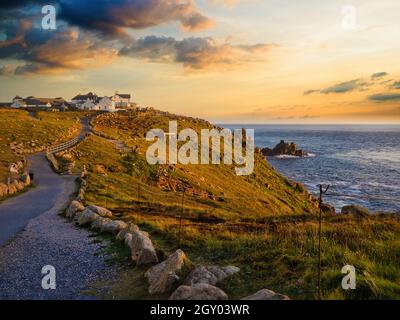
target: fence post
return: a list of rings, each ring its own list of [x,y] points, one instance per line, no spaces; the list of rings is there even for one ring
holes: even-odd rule
[[[324,191],[323,189],[323,185],[319,185],[319,216],[318,237],[318,280],[317,285],[318,295],[318,299],[321,300],[321,237],[322,217],[322,210],[323,194],[326,194],[330,186],[328,184]]]

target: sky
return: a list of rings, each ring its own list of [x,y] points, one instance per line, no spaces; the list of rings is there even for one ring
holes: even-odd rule
[[[94,92],[101,96],[112,95],[115,91],[132,94],[133,100],[140,105],[201,118],[220,123],[400,123],[400,2],[396,0],[295,0],[100,0],[96,1],[60,0],[53,1],[33,0],[1,0],[0,9],[0,102],[10,101],[15,95],[43,97],[63,97],[68,100],[79,93]],[[52,4],[56,9],[56,30],[47,30],[42,27],[42,6]]]

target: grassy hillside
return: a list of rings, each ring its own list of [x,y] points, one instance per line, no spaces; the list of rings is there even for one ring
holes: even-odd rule
[[[179,247],[183,249],[195,263],[216,264],[220,265],[231,264],[241,267],[241,272],[221,286],[231,298],[241,298],[262,288],[267,288],[300,299],[316,297],[317,255],[317,210],[315,202],[301,185],[288,180],[273,169],[261,155],[257,153],[254,173],[249,176],[236,176],[232,166],[220,165],[166,165],[150,166],[145,159],[145,152],[148,144],[144,138],[147,131],[153,128],[161,128],[167,131],[168,120],[177,120],[180,128],[189,127],[198,130],[211,127],[210,123],[197,119],[187,118],[154,111],[100,116],[93,122],[94,129],[102,136],[91,136],[71,153],[77,163],[77,170],[85,164],[89,168],[88,186],[86,197],[87,204],[98,204],[112,209],[121,219],[138,224],[141,228],[150,232],[156,247],[170,253]],[[350,216],[325,216],[323,224],[322,285],[324,298],[339,299],[354,298],[400,298],[400,268],[396,262],[400,261],[400,220],[391,214],[360,219]],[[110,295],[119,298],[148,298],[142,269],[136,268],[124,273],[122,282],[115,285]],[[347,264],[355,265],[357,272],[357,290],[345,291],[341,289],[341,268]],[[136,151],[127,152],[123,145],[131,147]],[[115,250],[127,254],[115,244]]]
[[[79,118],[83,116],[83,113],[65,112],[66,113],[44,112],[39,112],[31,115],[27,112],[22,110],[8,109],[0,109],[0,182],[7,178],[9,164],[20,159],[11,149],[10,145],[14,143],[21,146],[21,149],[31,149],[43,146],[48,146],[60,143],[69,139],[79,131],[80,127]]]

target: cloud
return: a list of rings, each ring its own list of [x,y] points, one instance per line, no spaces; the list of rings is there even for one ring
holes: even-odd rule
[[[333,93],[338,94],[340,94],[350,92],[356,90],[361,91],[365,91],[374,83],[366,81],[362,79],[355,79],[353,80],[347,81],[339,83],[323,89],[313,89],[304,91],[303,95],[309,95],[314,93],[329,94]]]
[[[234,45],[227,43],[221,43],[210,37],[201,38],[197,37],[186,38],[182,40],[177,40],[171,37],[165,37],[149,36],[134,41],[120,50],[120,55],[143,59],[154,62],[176,63],[180,63],[189,68],[194,69],[205,69],[213,66],[222,65],[239,65],[245,63],[265,60],[265,53],[277,45],[271,44],[241,45]]]
[[[379,102],[396,101],[400,101],[400,94],[392,93],[382,93],[380,94],[375,94],[368,97],[369,100]]]
[[[392,85],[392,88],[396,89],[400,89],[400,81],[396,81],[398,82],[394,82]]]
[[[386,72],[378,72],[373,74],[372,73],[371,78],[380,78],[388,75],[388,73]]]
[[[226,42],[221,43],[210,37],[191,37],[180,40],[170,37],[149,36],[136,40],[127,33],[125,29],[141,29],[169,22],[179,22],[182,28],[189,31],[199,30],[209,26],[214,22],[201,14],[196,7],[193,0],[105,0],[93,1],[61,0],[53,1],[59,11],[56,31],[43,31],[40,22],[42,16],[38,10],[37,4],[45,2],[40,0],[16,2],[7,1],[0,3],[0,12],[5,18],[0,21],[0,35],[4,40],[0,42],[0,59],[16,60],[23,62],[13,70],[15,74],[55,73],[86,68],[106,63],[118,56],[128,56],[153,62],[178,63],[190,69],[203,69],[219,65],[231,66],[258,61],[265,61],[265,52],[275,45],[259,44],[249,45],[245,44],[233,45]],[[10,72],[9,67],[2,72]],[[32,12],[37,12],[33,19]]]
[[[142,29],[172,22],[178,22],[184,31],[197,31],[212,27],[215,22],[201,13],[195,4],[194,0],[98,0],[55,0],[51,1],[39,0],[24,0],[18,1],[2,0],[0,4],[0,15],[5,17],[23,13],[31,13],[37,11],[40,15],[40,10],[37,10],[40,5],[51,4],[57,6],[57,18],[62,20],[73,26],[77,26],[88,30],[100,32],[105,35],[114,36],[119,36],[126,35],[125,29]]]
[[[331,93],[344,93],[358,89],[365,89],[365,87],[369,85],[368,83],[359,79],[349,81],[340,83],[324,89],[320,90],[320,93],[328,94]]]
[[[0,42],[0,58],[5,58],[19,60],[26,63],[15,68],[15,74],[46,73],[57,73],[72,69],[81,69],[110,61],[112,58],[117,56],[117,50],[97,39],[94,36],[84,32],[80,32],[77,28],[70,28],[66,27],[60,28],[55,32],[44,32],[40,29],[22,21],[19,27],[13,26],[8,29],[8,35],[7,40]]]
[[[178,21],[184,31],[195,31],[205,29],[213,26],[214,22],[209,18],[203,15],[197,8],[193,0],[121,0],[111,1],[107,0],[89,1],[67,0],[60,3],[61,13],[60,18],[72,25],[78,26],[86,29],[99,31],[108,35],[121,35],[125,34],[125,28],[137,29],[141,29],[159,25],[169,22]]]
[[[316,93],[320,91],[320,89],[312,89],[310,90],[306,90],[304,93],[304,95],[308,95],[314,93]]]

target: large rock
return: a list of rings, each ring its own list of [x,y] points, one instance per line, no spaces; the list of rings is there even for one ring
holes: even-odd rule
[[[93,222],[94,221],[100,216],[88,208],[87,208],[79,215],[78,220],[78,224],[82,226],[86,225]]]
[[[264,156],[270,156],[287,155],[299,157],[303,157],[309,155],[304,151],[302,150],[297,148],[297,145],[292,142],[291,143],[287,143],[283,140],[281,140],[273,149],[267,148],[263,148],[261,151]]]
[[[336,212],[335,208],[334,207],[330,205],[325,203],[321,203],[321,211],[326,214],[335,214]]]
[[[101,231],[104,232],[114,234],[116,235],[120,231],[127,228],[128,226],[125,222],[118,220],[112,220],[108,222],[107,222],[102,225]]]
[[[16,189],[18,190],[16,191],[22,191],[25,187],[25,186],[24,182],[15,180],[13,183],[14,184]]]
[[[25,172],[21,177],[21,181],[23,182],[25,186],[29,186],[31,184],[31,180],[30,176],[28,172]]]
[[[214,285],[226,279],[236,273],[240,271],[240,269],[234,266],[221,267],[217,266],[199,266],[191,272],[185,281],[185,285],[189,286],[198,283],[203,283],[207,284]]]
[[[81,188],[80,187],[76,200],[82,202],[83,202],[85,197],[85,190]],[[94,211],[95,213],[95,210],[91,210]]]
[[[218,288],[212,285],[204,283],[196,283],[191,286],[183,285],[179,286],[174,293],[170,296],[169,300],[228,300],[228,297],[225,292]]]
[[[8,194],[8,186],[5,184],[4,183],[0,183],[0,198],[3,197],[7,196]]]
[[[8,187],[8,194],[11,195],[15,194],[18,191],[14,183],[11,183]]]
[[[181,281],[181,274],[184,273],[185,269],[191,269],[191,263],[182,250],[179,249],[169,256],[168,259],[152,267],[145,273],[145,277],[148,279],[149,285],[149,293],[152,294],[159,293],[163,293],[172,289],[175,285]]]
[[[100,230],[102,230],[103,226],[104,225],[112,221],[112,220],[108,218],[104,218],[99,216],[98,217],[95,221],[93,221],[91,225],[91,229]]]
[[[138,265],[143,265],[154,264],[158,263],[158,259],[156,251],[149,236],[147,232],[141,231],[138,229],[131,232],[132,238],[130,247],[131,251],[132,260]]]
[[[242,299],[243,300],[290,300],[290,298],[288,296],[276,293],[274,291],[266,289],[263,289],[253,294]]]
[[[86,207],[97,214],[102,217],[112,218],[113,217],[112,212],[105,208],[99,206],[93,205]]]
[[[124,241],[125,245],[129,247],[130,248],[132,248],[132,234],[130,233],[126,233],[125,236]]]
[[[73,219],[75,216],[77,212],[81,212],[85,210],[85,207],[80,202],[73,200],[66,211],[66,217],[70,219]]]
[[[126,237],[127,234],[130,233],[134,232],[139,231],[139,227],[137,225],[130,223],[129,223],[127,228],[123,229],[119,231],[116,237],[116,240],[121,241],[125,241]]]
[[[349,214],[353,215],[357,217],[365,217],[371,215],[371,213],[368,209],[358,205],[349,205],[342,207],[341,212],[343,214]]]

